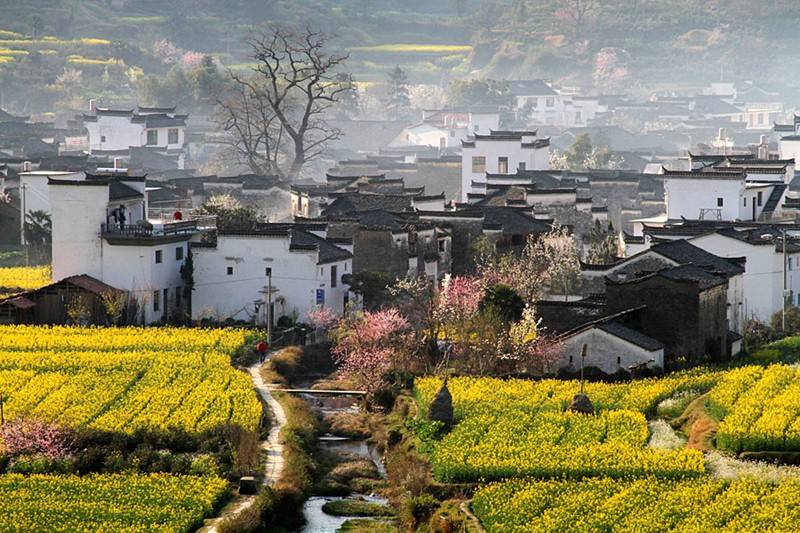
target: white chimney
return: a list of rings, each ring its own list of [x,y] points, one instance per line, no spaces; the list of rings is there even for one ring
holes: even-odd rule
[[[95,99],[90,99],[88,103],[89,105],[89,111],[92,112],[96,112],[97,108],[97,103]]]
[[[758,147],[758,151],[757,155],[758,159],[768,159],[769,155],[767,137],[766,135],[760,135],[760,142]]]
[[[24,161],[22,164],[22,172],[31,172],[32,170],[32,165],[31,161]]]

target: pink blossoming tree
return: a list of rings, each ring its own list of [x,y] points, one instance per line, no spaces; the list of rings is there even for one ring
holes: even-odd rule
[[[12,457],[23,455],[41,455],[52,460],[64,459],[71,454],[71,438],[69,433],[54,423],[19,418],[5,423],[0,429],[0,452]]]
[[[387,309],[379,311],[358,313],[344,319],[334,333],[335,343],[332,353],[344,376],[351,379],[371,397],[386,384],[386,374],[393,368],[393,361],[397,351],[401,350],[403,345],[403,334],[409,327],[408,321],[395,309]]]

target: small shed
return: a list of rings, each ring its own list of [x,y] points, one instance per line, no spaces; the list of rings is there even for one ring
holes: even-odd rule
[[[103,325],[107,323],[107,316],[103,302],[103,297],[108,294],[124,294],[124,292],[90,276],[84,274],[65,278],[59,281],[40,288],[0,300],[0,323],[13,324],[32,324],[63,325],[71,322],[68,313],[69,306],[79,297],[85,305],[85,319],[88,324]]]

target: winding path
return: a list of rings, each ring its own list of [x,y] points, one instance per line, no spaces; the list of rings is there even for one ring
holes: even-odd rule
[[[261,453],[266,456],[265,473],[262,484],[275,484],[280,478],[283,471],[283,444],[280,439],[280,432],[286,422],[286,417],[282,406],[272,395],[271,390],[276,387],[272,385],[265,384],[260,373],[260,364],[256,363],[248,368],[255,389],[269,408],[271,415],[271,425],[267,439],[260,442]],[[217,526],[224,520],[235,516],[242,512],[255,501],[256,497],[252,495],[240,495],[236,494],[231,500],[220,512],[217,516],[206,520],[204,526],[197,531],[201,533],[217,533]],[[267,360],[277,352],[273,351],[267,355]]]

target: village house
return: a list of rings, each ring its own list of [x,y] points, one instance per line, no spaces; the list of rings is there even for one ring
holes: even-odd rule
[[[486,134],[475,134],[462,141],[462,201],[468,201],[469,193],[480,193],[475,184],[485,183],[487,174],[514,174],[518,171],[549,169],[549,138],[538,137],[537,131],[491,131]]]
[[[158,108],[138,106],[134,109],[115,109],[98,107],[95,100],[90,100],[88,113],[82,115],[81,120],[88,133],[89,153],[116,154],[120,157],[130,160],[132,150],[146,148],[167,156],[175,157],[179,168],[184,168],[186,136],[186,122],[188,115],[175,113],[175,107]]]
[[[341,246],[327,238],[327,225],[318,223],[295,224],[291,223],[263,223],[254,228],[241,230],[232,229],[218,230],[215,241],[192,243],[192,254],[194,269],[194,289],[191,305],[192,320],[210,319],[215,321],[236,320],[265,325],[271,317],[274,326],[282,316],[305,322],[308,311],[317,306],[328,307],[341,316],[353,296],[346,281],[353,271],[353,257],[349,246]],[[271,298],[272,308],[267,308]]]
[[[580,369],[580,365],[597,368],[610,375],[623,371],[630,372],[640,368],[664,369],[664,353],[665,347],[663,343],[638,331],[626,323],[630,314],[641,314],[642,309],[634,309],[632,313],[627,311],[616,315],[607,316],[580,326],[561,335],[560,339],[563,344],[563,349],[557,364],[558,368],[575,373]],[[582,362],[580,356],[583,345],[588,346],[586,357]]]
[[[389,145],[390,147],[409,146],[427,146],[437,148],[441,151],[460,148],[461,140],[476,133],[487,132],[499,129],[500,125],[500,111],[496,108],[476,107],[474,108],[448,108],[436,110],[423,110],[423,116],[421,122],[407,127]]]
[[[83,180],[49,180],[52,220],[52,274],[55,281],[74,276],[87,275],[105,284],[128,293],[128,308],[135,308],[134,321],[149,324],[165,322],[174,318],[180,320],[186,312],[185,281],[180,272],[188,256],[189,241],[197,238],[214,223],[213,219],[203,218],[193,219],[189,212],[183,219],[170,221],[148,220],[148,203],[144,177],[117,176],[107,177],[88,176]]]
[[[534,126],[544,126],[577,127],[588,125],[597,115],[608,111],[608,107],[602,103],[602,97],[596,96],[582,96],[570,90],[557,90],[543,80],[512,80],[507,82],[508,89],[513,97],[518,118]]]
[[[727,317],[730,329],[740,334],[745,316],[744,278],[746,262],[744,258],[735,258],[727,259],[711,253],[683,239],[655,243],[648,249],[609,265],[594,265],[582,263],[581,268],[582,285],[581,292],[586,295],[605,292],[605,279],[624,280],[672,267],[683,265],[693,265],[713,274],[723,277],[728,280],[727,309]]]
[[[739,335],[730,335],[727,318],[728,284],[726,277],[709,273],[705,269],[692,265],[680,265],[637,277],[621,280],[606,279],[606,288],[608,312],[612,314],[640,306],[646,307],[641,318],[640,333],[664,343],[664,368],[674,368],[678,357],[685,357],[690,362],[699,362],[706,355],[717,361],[725,360],[738,348]]]
[[[780,224],[714,221],[667,221],[654,225],[643,224],[640,236],[624,235],[627,255],[637,254],[661,242],[685,239],[691,244],[712,254],[738,262],[743,259],[745,270],[742,276],[742,302],[739,321],[754,319],[767,322],[772,315],[782,309],[784,294],[783,281],[784,264],[786,268],[786,299],[795,305],[800,305],[800,275],[797,271],[800,266],[800,244],[798,240],[800,229],[794,223]],[[783,232],[786,231],[786,259],[784,263]]]
[[[769,220],[782,216],[784,199],[789,185],[785,180],[787,172],[785,168],[774,170],[770,168],[720,167],[720,168],[685,171],[670,171],[665,169],[663,173],[666,204],[666,219],[679,220],[683,218],[694,220],[746,221]]]

